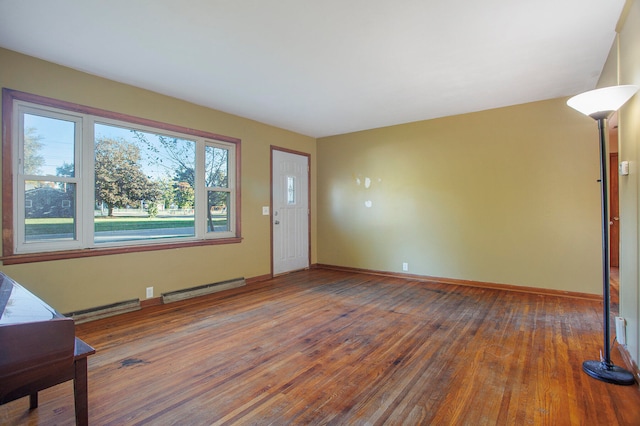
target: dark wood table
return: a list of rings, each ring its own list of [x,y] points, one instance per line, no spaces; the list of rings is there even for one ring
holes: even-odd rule
[[[74,396],[76,420],[76,425],[88,425],[88,410],[87,357],[96,352],[93,348],[75,336],[75,328],[73,319],[64,317],[36,296],[7,276],[0,272],[0,405],[26,396],[30,396],[30,410],[38,407],[38,391],[70,380],[74,380]]]

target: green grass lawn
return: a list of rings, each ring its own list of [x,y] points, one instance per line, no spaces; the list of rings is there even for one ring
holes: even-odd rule
[[[194,227],[194,217],[164,218],[146,218],[124,217],[115,217],[111,218],[105,217],[97,217],[94,222],[96,232],[105,231],[127,230],[148,229],[164,229],[169,228]]]
[[[174,218],[158,217],[153,218],[145,217],[96,217],[94,222],[95,226],[95,232],[100,232],[126,230],[137,230],[160,229],[190,227],[194,226],[194,217],[178,217]],[[27,235],[35,235],[56,234],[73,233],[74,229],[74,223],[72,218],[40,218],[36,219],[26,219],[26,230]],[[213,218],[216,225],[226,225],[226,217],[222,216]]]

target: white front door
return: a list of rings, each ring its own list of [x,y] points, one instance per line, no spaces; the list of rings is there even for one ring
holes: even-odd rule
[[[309,267],[309,156],[272,149],[272,196],[273,274],[279,274]]]

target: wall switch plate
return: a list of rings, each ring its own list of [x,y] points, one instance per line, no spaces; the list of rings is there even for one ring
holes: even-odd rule
[[[262,209],[262,214],[265,215],[269,215],[269,206],[263,206]]]
[[[154,290],[153,292],[153,287],[147,287],[146,290],[146,298],[152,298],[153,296]]]
[[[619,163],[619,173],[621,176],[625,176],[629,175],[629,161],[623,161]]]
[[[402,266],[402,270],[404,271],[408,271],[409,269],[408,264],[407,262],[403,262]]]

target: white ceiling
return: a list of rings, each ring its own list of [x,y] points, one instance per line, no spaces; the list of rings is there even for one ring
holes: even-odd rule
[[[565,96],[594,88],[615,37],[615,27],[625,0],[162,0],[0,0],[0,46],[59,64],[311,136],[319,137]]]

